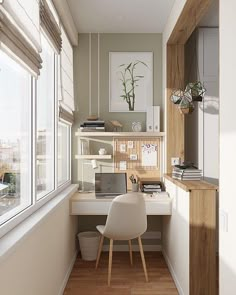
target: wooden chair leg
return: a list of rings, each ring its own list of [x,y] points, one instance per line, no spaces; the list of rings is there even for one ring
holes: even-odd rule
[[[131,240],[128,240],[129,245],[129,249],[130,261],[131,265],[133,265],[133,261],[132,252],[132,247]]]
[[[108,286],[110,286],[111,277],[112,261],[112,257],[113,245],[113,241],[114,240],[110,239],[109,255],[109,259],[108,274]]]
[[[100,240],[99,247],[97,255],[96,263],[96,267],[95,268],[97,269],[99,262],[102,249],[104,238],[104,237],[105,236],[101,235]]]
[[[142,262],[143,267],[146,280],[147,283],[148,281],[148,276],[146,267],[145,258],[144,256],[142,244],[141,238],[139,235],[138,239],[140,251]]]

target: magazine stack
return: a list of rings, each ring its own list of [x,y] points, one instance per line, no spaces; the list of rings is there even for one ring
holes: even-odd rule
[[[101,120],[86,120],[88,121],[84,121],[83,124],[80,125],[80,131],[83,132],[104,132],[105,130],[105,121]]]
[[[174,179],[183,180],[201,180],[202,178],[202,170],[199,169],[194,167],[180,168],[182,167],[175,166],[172,171],[172,176]]]

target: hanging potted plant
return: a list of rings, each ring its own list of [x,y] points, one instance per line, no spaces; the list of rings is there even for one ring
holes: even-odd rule
[[[198,82],[192,82],[187,84],[185,91],[190,93],[193,101],[202,101],[203,98],[206,91],[206,90],[203,85],[200,81],[196,81]]]
[[[184,95],[184,91],[180,89],[175,89],[172,91],[171,98],[170,96],[171,101],[175,104],[179,104],[180,103],[182,98]]]
[[[180,113],[186,115],[184,114],[189,114],[193,112],[194,110],[194,105],[193,103],[191,94],[188,92],[184,92],[184,95],[183,95],[181,100],[178,106]]]

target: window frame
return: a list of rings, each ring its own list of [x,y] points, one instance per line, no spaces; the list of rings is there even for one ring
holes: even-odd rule
[[[57,189],[56,184],[56,166],[55,168],[56,162],[55,154],[56,150],[56,141],[57,129],[55,125],[55,123],[57,119],[57,111],[56,113],[57,105],[57,100],[58,94],[56,88],[57,83],[58,83],[56,71],[57,56],[56,55],[52,45],[46,34],[42,29],[41,32],[43,36],[46,40],[48,44],[54,52],[53,57],[53,87],[53,113],[49,115],[51,115],[53,119],[53,131],[52,129],[53,134],[52,138],[53,142],[52,144],[53,146],[52,150],[54,155],[53,162],[53,179],[52,184],[53,182],[53,189],[48,192],[41,197],[38,198],[37,187],[37,151],[36,149],[35,152],[36,159],[35,164],[36,173],[35,178],[36,185],[35,189],[35,193],[34,197],[36,202],[39,202],[40,200],[45,198]],[[37,96],[38,92],[37,91],[37,86],[36,88],[35,94],[36,98],[35,103],[36,111],[35,109],[36,119],[36,123],[35,121],[36,127],[35,132],[36,140],[35,145],[36,143],[35,150],[37,146],[37,130],[38,132],[37,125],[37,101],[38,97]]]
[[[58,130],[58,126],[60,123],[68,127],[68,136],[67,140],[68,158],[67,168],[68,170],[68,180],[67,180],[63,182],[59,183],[58,174],[58,131],[57,133],[57,164],[56,168],[57,176],[56,181],[57,179],[57,187],[61,187],[62,185],[70,180],[71,180],[71,124],[61,119],[58,119],[57,126],[57,130]]]
[[[28,83],[27,81],[28,86],[28,90],[27,90],[29,97],[29,103],[30,105],[28,111],[28,115],[27,120],[29,124],[29,139],[28,137],[27,141],[32,144],[29,146],[30,155],[29,158],[29,174],[30,176],[33,172],[32,160],[33,156],[32,143],[33,141],[33,115],[32,111],[33,107],[32,90],[32,75],[20,64],[3,50],[2,51],[0,47],[1,52],[5,55],[6,55],[8,59],[17,64],[17,66],[21,68],[22,71],[26,71],[28,74]],[[23,207],[23,204],[19,204],[19,205],[4,213],[2,216],[7,215],[9,215],[9,217],[5,218],[0,225],[0,238],[1,236],[1,229],[5,224],[9,222],[24,211],[33,206],[34,202],[33,193],[33,179],[31,178],[29,182],[29,188],[28,186],[29,194],[29,195],[27,199],[28,204]],[[21,200],[21,195],[20,198]]]
[[[7,220],[0,226],[0,238],[2,237],[31,215],[41,208],[47,203],[54,198],[61,192],[67,188],[71,183],[71,124],[64,122],[69,126],[68,147],[68,159],[69,179],[63,183],[59,185],[58,182],[57,162],[58,158],[58,125],[59,121],[58,102],[58,60],[59,56],[54,53],[54,110],[53,114],[54,122],[54,137],[53,135],[54,145],[53,149],[54,153],[53,155],[54,157],[54,190],[50,192],[43,197],[37,200],[37,155],[36,153],[37,141],[37,81],[31,74],[31,83],[29,83],[30,98],[31,104],[31,109],[30,120],[31,130],[30,134],[31,138],[31,158],[30,156],[31,164],[31,170],[32,176],[30,180],[31,187],[30,192],[31,205],[30,205],[23,209]]]

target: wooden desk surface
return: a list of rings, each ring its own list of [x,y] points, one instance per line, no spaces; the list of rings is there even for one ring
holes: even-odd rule
[[[107,215],[112,199],[106,198],[96,198],[94,191],[90,193],[81,192],[77,192],[72,196],[70,200],[71,204],[70,211],[71,215]],[[146,205],[147,215],[171,215],[172,207],[172,202],[168,195],[163,195],[161,194],[157,196],[152,196],[148,194],[144,194],[139,192],[134,194],[141,194],[144,196]]]
[[[170,175],[172,174],[165,174],[164,177],[181,188],[187,192],[193,190],[218,190],[218,186],[207,182],[202,180],[188,180],[186,181],[175,179]]]

